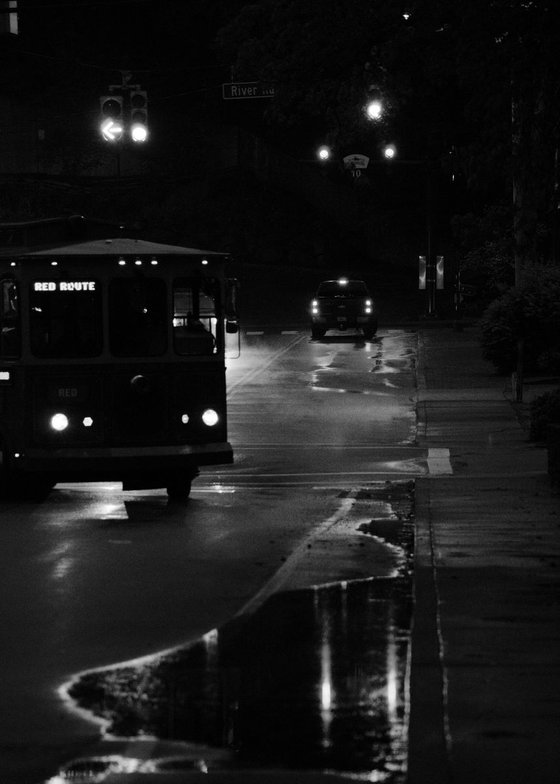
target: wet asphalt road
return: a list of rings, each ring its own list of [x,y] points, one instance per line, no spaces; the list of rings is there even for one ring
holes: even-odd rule
[[[99,730],[81,716],[68,712],[55,690],[76,673],[141,656],[199,639],[248,608],[256,612],[275,590],[343,579],[347,570],[356,569],[356,576],[387,577],[396,567],[380,541],[372,539],[367,561],[357,555],[340,562],[326,546],[311,564],[305,558],[316,533],[325,533],[325,522],[340,523],[355,505],[362,488],[388,481],[402,482],[426,471],[426,455],[415,446],[414,366],[416,334],[401,330],[381,330],[372,343],[342,334],[315,341],[296,329],[262,334],[244,334],[241,356],[228,358],[229,428],[237,459],[232,467],[205,470],[195,484],[191,500],[185,506],[170,505],[162,492],[122,493],[117,485],[59,485],[44,504],[1,504],[0,557],[4,585],[0,602],[5,631],[2,640],[2,715],[0,721],[0,781],[32,784],[61,762],[86,750]],[[371,519],[370,509],[359,507],[362,522]]]

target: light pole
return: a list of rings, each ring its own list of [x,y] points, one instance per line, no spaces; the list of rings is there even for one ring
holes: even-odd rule
[[[394,144],[386,144],[382,151],[383,156],[390,166],[397,165],[417,166],[424,168],[425,186],[425,255],[419,255],[419,287],[426,290],[427,298],[427,316],[433,318],[436,314],[436,291],[443,288],[444,282],[444,260],[443,256],[434,257],[433,250],[433,213],[432,172],[430,162],[427,158],[423,160],[398,160],[398,150]]]
[[[434,257],[433,248],[433,216],[432,167],[428,158],[421,160],[398,160],[398,150],[395,144],[385,144],[382,149],[383,160],[371,160],[368,156],[360,154],[348,155],[343,159],[345,169],[351,173],[354,180],[360,180],[366,169],[374,164],[378,165],[384,163],[388,167],[395,165],[415,166],[423,168],[425,181],[425,255],[419,257],[425,265],[424,273],[419,275],[420,281],[420,288],[425,288],[427,296],[427,316],[432,317],[436,315],[436,290],[444,288],[444,260],[443,256]],[[385,109],[383,102],[380,97],[375,97],[367,103],[363,110],[368,119],[376,123],[382,122]],[[323,145],[316,150],[317,159],[324,164],[332,159],[332,150],[327,145]]]

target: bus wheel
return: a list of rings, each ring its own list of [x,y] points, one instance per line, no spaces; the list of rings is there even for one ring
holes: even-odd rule
[[[8,500],[37,502],[45,500],[57,482],[45,478],[41,478],[27,479],[11,472],[2,471],[0,466],[0,497]]]
[[[313,325],[311,329],[311,335],[312,339],[320,339],[324,337],[326,333],[326,329]]]
[[[169,480],[166,488],[169,499],[179,501],[188,499],[190,495],[192,482],[190,478],[179,478],[177,479]]]
[[[42,501],[47,498],[54,487],[56,483],[50,480],[42,480],[38,479],[31,482],[27,483],[26,487],[22,489],[21,497],[33,501]]]
[[[13,477],[12,485],[9,491],[11,497],[19,501],[29,501],[33,502],[44,501],[48,496],[56,483],[48,478],[39,476],[31,478],[18,475],[17,477]]]
[[[5,498],[8,496],[9,480],[7,476],[7,473],[3,467],[2,463],[1,450],[0,452],[0,498]]]

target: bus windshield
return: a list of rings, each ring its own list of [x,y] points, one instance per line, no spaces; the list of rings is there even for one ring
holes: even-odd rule
[[[35,357],[53,359],[98,357],[107,349],[114,358],[161,357],[170,349],[177,355],[211,355],[223,350],[223,341],[219,331],[221,302],[219,282],[211,276],[175,277],[170,280],[161,277],[136,275],[132,277],[114,277],[104,284],[98,279],[49,279],[33,280],[30,289],[30,348]],[[5,281],[4,299],[8,302],[10,291],[15,290],[11,281]],[[108,322],[104,328],[103,303],[106,295]],[[4,318],[7,325],[11,313]],[[8,350],[7,339],[4,354]]]
[[[102,350],[102,334],[101,293],[99,283],[93,280],[75,280],[71,281],[51,280],[36,280],[31,284],[30,301],[30,328],[31,350],[34,355],[41,358],[92,357],[100,354]]]
[[[109,336],[111,353],[119,357],[158,356],[164,354],[167,348],[166,289],[165,281],[158,278],[116,278],[111,281],[109,287]]]
[[[218,283],[212,279],[199,278],[195,279],[183,278],[176,278],[173,284],[173,324],[174,348],[176,353],[182,355],[197,355],[212,354],[216,349],[216,317],[218,290]]]

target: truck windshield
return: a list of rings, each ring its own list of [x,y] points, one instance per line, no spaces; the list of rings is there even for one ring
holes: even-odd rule
[[[329,281],[320,284],[318,291],[318,297],[335,297],[337,296],[352,297],[368,296],[368,291],[364,282],[360,281],[349,281],[344,286],[337,281]]]
[[[31,350],[34,355],[41,358],[90,357],[100,355],[102,348],[101,286],[94,280],[43,280],[35,280],[31,285],[30,298],[30,328]]]

